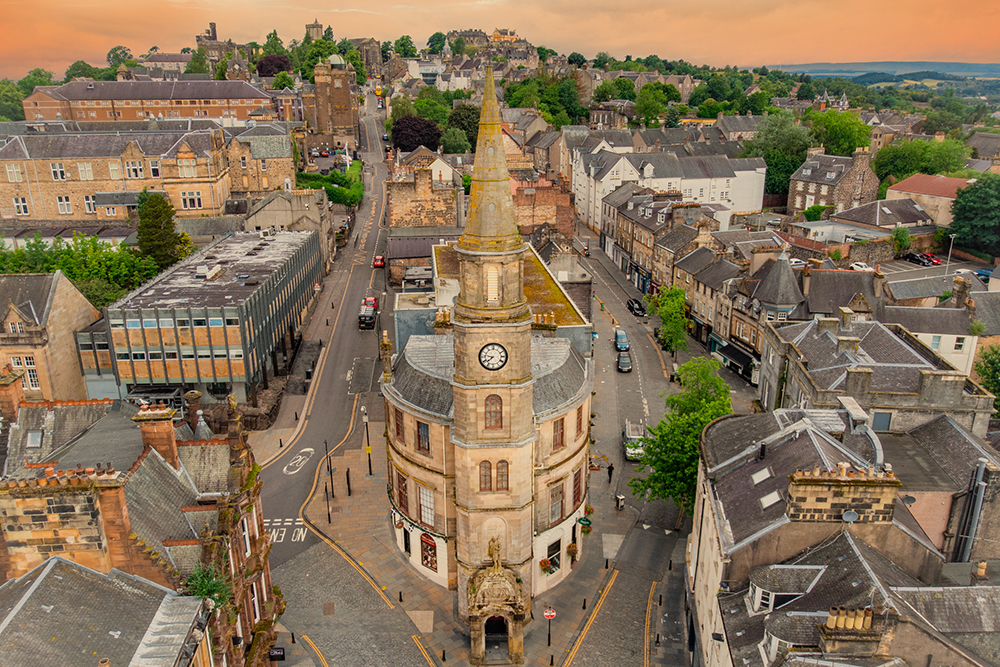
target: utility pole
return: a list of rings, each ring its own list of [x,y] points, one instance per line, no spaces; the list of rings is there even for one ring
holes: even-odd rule
[[[366,445],[366,451],[368,460],[369,476],[372,476],[373,472],[372,472],[371,449],[369,435],[369,419],[365,405],[361,407],[362,420],[364,421]]]

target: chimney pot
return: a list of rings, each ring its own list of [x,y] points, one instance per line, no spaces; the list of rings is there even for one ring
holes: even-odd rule
[[[831,607],[829,611],[828,616],[826,623],[826,627],[829,629],[834,629],[836,626],[836,622],[838,614],[838,611],[836,607]]]
[[[849,630],[853,630],[855,627],[856,613],[856,609],[851,609],[847,611],[845,623],[845,629]]]
[[[45,473],[46,477],[51,477],[55,475],[55,471],[54,467],[46,467],[45,469]]]
[[[866,608],[864,611],[863,629],[870,629],[872,624],[873,616],[873,612],[871,608]]]
[[[814,466],[812,475],[814,476],[812,477],[819,477],[820,475],[820,467],[818,466]]]
[[[836,629],[842,629],[845,627],[846,619],[846,609],[843,607],[837,607],[838,615],[836,621]]]
[[[977,564],[977,577],[984,578],[986,577],[987,565],[987,561],[979,561]]]

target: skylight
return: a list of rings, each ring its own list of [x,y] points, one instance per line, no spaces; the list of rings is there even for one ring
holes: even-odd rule
[[[768,479],[772,476],[769,468],[765,468],[761,470],[756,472],[751,475],[751,480],[755,486]]]
[[[759,501],[761,505],[762,509],[766,509],[776,504],[781,501],[781,496],[778,491],[774,491],[762,497]]]

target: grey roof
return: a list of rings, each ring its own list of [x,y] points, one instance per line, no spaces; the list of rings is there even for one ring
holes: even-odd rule
[[[891,228],[901,225],[907,226],[933,223],[933,217],[910,198],[880,200],[865,204],[833,214],[831,218],[836,220],[873,226]]]
[[[760,115],[756,116],[750,115],[743,116],[737,115],[726,115],[716,121],[716,126],[722,129],[726,132],[756,132],[765,117]]]
[[[887,282],[887,286],[893,298],[898,301],[920,298],[938,297],[947,291],[953,291],[955,278],[959,276],[970,281],[971,285],[970,292],[981,292],[986,291],[987,287],[975,274],[961,274],[937,275],[898,281]]]
[[[951,483],[951,489],[958,491],[966,489],[969,485],[970,477],[981,457],[996,463],[1000,462],[1000,456],[971,435],[948,415],[941,415],[906,432],[925,453],[922,458],[934,461],[934,476],[939,479],[945,476]],[[898,476],[906,485],[906,479],[901,471]],[[897,461],[907,457],[898,456]],[[912,464],[912,458],[907,462]]]
[[[169,132],[132,134],[127,132],[117,133],[68,133],[18,136],[0,148],[0,160],[17,159],[41,159],[119,157],[131,142],[146,156],[175,157],[181,145],[185,145],[198,155],[206,156],[212,148],[211,130],[203,130],[186,133]],[[66,165],[71,171],[76,165]]]
[[[791,181],[801,181],[825,184],[836,185],[851,168],[853,164],[853,158],[849,157],[835,156],[823,154],[808,156],[806,161],[791,175]]]
[[[810,279],[809,294],[805,296],[805,311],[796,311],[795,318],[810,319],[818,314],[826,316],[839,316],[839,308],[849,306],[856,296],[862,296],[873,310],[883,301],[875,297],[874,282],[874,272],[863,272],[839,269],[834,267],[830,269],[822,269],[810,268]],[[800,284],[803,279],[800,271]]]
[[[258,136],[245,134],[234,137],[234,141],[249,144],[252,159],[270,159],[293,158],[291,141],[288,135],[264,136]]]
[[[899,324],[912,333],[941,334],[964,336],[968,336],[972,319],[964,308],[941,308],[890,306],[885,306],[878,319],[883,322]]]
[[[990,336],[1000,335],[1000,292],[975,291],[969,295],[976,305],[975,318],[983,323],[985,327],[985,335]]]
[[[664,248],[676,253],[681,250],[696,239],[698,234],[698,230],[685,224],[676,226],[671,230],[665,234],[657,241],[656,246]]]
[[[56,451],[65,452],[64,447],[100,420],[113,409],[128,410],[129,406],[123,407],[121,403],[90,402],[84,405],[60,406],[51,410],[44,404],[33,404],[20,407],[17,422],[10,425],[8,451],[3,474],[13,476],[22,471],[26,464],[53,460],[52,456]],[[107,463],[108,459],[102,452],[96,459],[90,451],[91,460],[82,459],[62,460],[74,468],[78,462],[86,467]],[[27,436],[31,431],[42,431],[42,443],[40,448],[28,448],[26,444]],[[135,461],[134,456],[125,469]]]
[[[59,100],[150,100],[199,99],[259,99],[268,100],[270,96],[246,82],[238,80],[178,81],[89,81],[79,80],[56,86],[37,86],[35,92],[41,91]]]
[[[0,293],[7,302],[1,306],[6,310],[7,303],[14,305],[25,316],[32,319],[37,326],[46,326],[53,296],[59,280],[63,275],[60,270],[54,273],[34,274],[0,274]]]
[[[52,557],[27,574],[0,587],[0,642],[3,646],[4,663],[14,665],[73,665],[96,664],[97,657],[109,659],[112,665],[141,665],[145,667],[172,667],[180,662],[182,649],[201,612],[201,598],[183,596],[142,578],[113,569],[106,575],[58,557]]]
[[[796,305],[803,301],[803,297],[796,273],[790,266],[786,253],[782,254],[768,273],[758,284],[756,289],[752,296],[764,304],[780,307]]]
[[[1000,154],[1000,134],[996,134],[983,132],[976,132],[965,142],[967,146],[974,147],[978,150],[979,159],[989,159]]]
[[[230,453],[228,443],[210,444],[200,443],[183,445],[178,447],[179,458],[193,481],[195,486],[200,493],[218,493],[230,491],[229,484]]]
[[[695,280],[704,284],[714,290],[720,290],[724,282],[738,276],[741,272],[741,268],[727,260],[723,259],[698,272],[695,276]]]
[[[454,372],[454,336],[450,335],[416,335],[409,338],[404,349],[394,362],[392,383],[386,386],[398,396],[417,408],[444,418],[453,416],[453,390],[451,385]],[[532,375],[534,380],[533,395],[533,412],[537,415],[559,408],[578,394],[585,387],[587,380],[586,362],[568,339],[531,336]]]
[[[715,261],[716,254],[712,249],[706,246],[703,246],[696,249],[684,257],[676,261],[674,266],[690,274],[694,275],[701,271]]]
[[[614,208],[618,208],[624,204],[636,194],[642,192],[652,192],[652,191],[634,182],[625,182],[618,187],[602,199],[603,203]]]

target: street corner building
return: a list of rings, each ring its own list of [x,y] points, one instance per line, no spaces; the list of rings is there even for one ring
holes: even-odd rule
[[[593,374],[590,326],[517,232],[492,70],[488,68],[468,220],[458,243],[434,247],[435,293],[424,300],[431,303],[426,334],[396,338],[401,350],[387,361],[382,384],[386,402],[389,497],[397,546],[415,569],[441,586],[457,591],[457,609],[471,636],[471,661],[476,664],[495,659],[523,663],[523,626],[531,620],[531,599],[572,575],[571,543],[582,549],[580,526],[586,500]],[[486,656],[487,636],[491,646],[506,647],[506,654]]]

